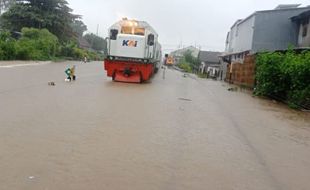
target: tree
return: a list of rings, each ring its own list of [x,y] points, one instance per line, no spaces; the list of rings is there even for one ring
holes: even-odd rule
[[[17,58],[23,60],[48,60],[56,56],[56,55],[58,48],[58,40],[56,36],[51,33],[46,29],[23,28],[22,31],[22,37],[17,42]]]
[[[104,51],[106,47],[106,40],[94,34],[86,34],[84,37],[89,44],[91,44],[91,48],[97,51]]]
[[[82,37],[85,31],[87,31],[87,26],[80,20],[74,20],[72,24],[71,25],[71,26],[73,30],[74,34],[76,34],[77,37]]]
[[[40,29],[45,28],[58,37],[60,41],[66,41],[76,36],[72,27],[75,22],[81,18],[81,16],[72,14],[72,9],[68,6],[68,2],[65,0],[16,0],[16,4],[15,4],[6,12],[1,16],[1,23],[3,28],[12,31],[21,31],[22,27],[36,28]]]
[[[185,51],[184,57],[185,61],[190,64],[190,65],[192,69],[192,70],[197,72],[199,69],[200,63],[199,59],[193,56],[191,51],[189,49],[186,53]]]
[[[10,8],[10,6],[12,6],[15,2],[15,0],[0,0],[0,15],[4,12]]]
[[[11,60],[15,58],[16,54],[16,44],[15,39],[12,38],[10,33],[9,32],[5,32],[1,31],[0,34],[0,60]]]

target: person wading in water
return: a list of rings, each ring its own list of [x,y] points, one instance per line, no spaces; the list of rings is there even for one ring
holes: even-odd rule
[[[74,66],[70,68],[70,67],[65,70],[65,72],[67,76],[66,81],[69,82],[73,80],[74,82],[76,79],[75,70],[76,66],[74,64]]]

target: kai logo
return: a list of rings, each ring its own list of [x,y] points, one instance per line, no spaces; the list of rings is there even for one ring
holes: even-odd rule
[[[130,40],[123,40],[123,46],[132,47],[137,47],[138,43],[138,41]]]

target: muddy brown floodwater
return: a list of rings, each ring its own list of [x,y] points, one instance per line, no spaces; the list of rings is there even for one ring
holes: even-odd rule
[[[167,69],[163,80],[162,71],[150,82],[145,84],[114,83],[106,77],[101,63],[96,62],[85,64],[66,62],[13,67],[0,67],[0,190],[100,190],[104,189],[123,190],[206,190],[310,190],[310,125],[309,114],[292,111],[281,105],[265,100],[261,100],[245,93],[228,91],[225,83],[182,76],[180,72]],[[77,64],[77,82],[64,83],[64,71],[67,65]],[[48,82],[54,82],[55,86],[48,85]]]

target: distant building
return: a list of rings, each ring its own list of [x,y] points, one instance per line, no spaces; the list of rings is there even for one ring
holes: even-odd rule
[[[190,46],[188,47],[176,50],[170,53],[170,57],[171,56],[174,58],[175,62],[175,64],[178,64],[183,57],[184,57],[185,53],[190,52],[191,52],[192,56],[197,58],[199,53],[199,49],[194,47],[195,46]]]
[[[292,21],[297,24],[297,28],[299,29],[298,34],[298,46],[301,47],[310,47],[310,14],[310,10],[308,10],[294,17],[292,17]]]
[[[310,10],[310,7],[297,8],[300,6],[295,4],[293,5],[280,5],[272,10],[258,11],[249,16],[243,20],[239,20],[232,26],[230,31],[227,36],[226,45],[226,53],[232,53],[243,52],[247,51],[250,53],[254,53],[262,51],[269,51],[282,50],[286,49],[291,45],[298,46],[298,42],[299,26],[296,22],[292,22],[291,18],[295,16]]]
[[[202,73],[209,73],[209,75],[216,76],[214,75],[219,75],[220,65],[220,60],[219,56],[223,53],[219,52],[205,51],[200,51],[198,55],[198,58],[200,62],[200,66],[199,71]]]
[[[272,10],[257,11],[246,18],[241,20],[237,20],[232,26],[227,35],[225,53],[221,57],[221,63],[220,70],[223,74],[225,80],[234,83],[249,86],[254,86],[255,80],[254,81],[255,73],[255,58],[254,54],[264,51],[273,51],[286,50],[289,46],[298,47],[309,47],[310,38],[309,25],[310,6],[299,8],[300,4],[290,4],[286,5],[280,5]]]

